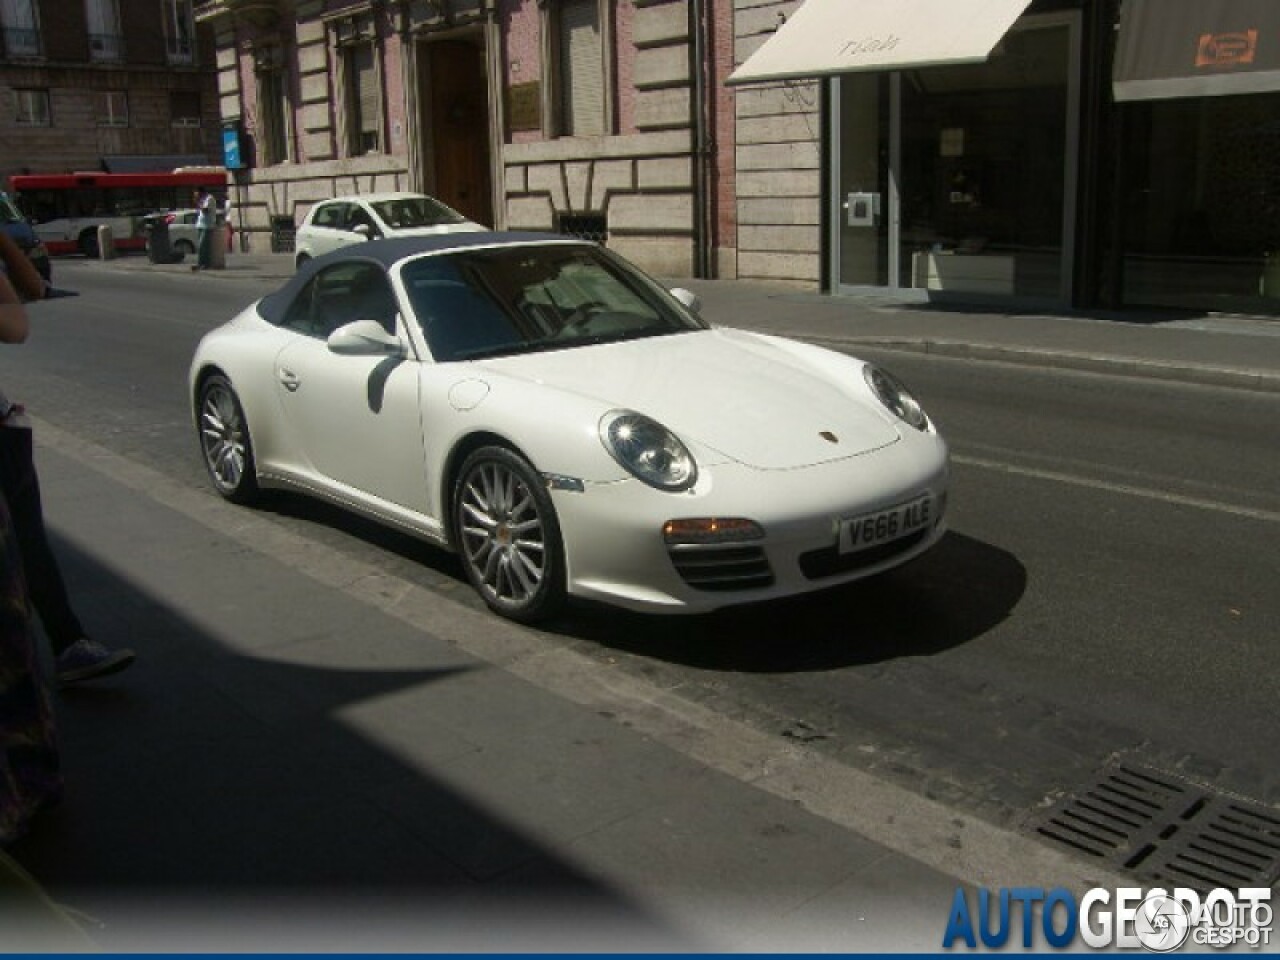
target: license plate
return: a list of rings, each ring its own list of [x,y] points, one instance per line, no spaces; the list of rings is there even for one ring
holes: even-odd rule
[[[934,506],[932,497],[927,495],[884,510],[844,519],[840,521],[838,546],[840,553],[850,553],[866,549],[905,536],[928,526],[934,520]]]

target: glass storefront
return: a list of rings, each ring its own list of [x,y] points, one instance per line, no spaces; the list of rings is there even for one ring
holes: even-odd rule
[[[1075,16],[1026,17],[1008,33],[985,64],[925,67],[888,74],[848,74],[832,81],[833,114],[839,119],[833,143],[833,274],[841,290],[876,287],[921,291],[921,296],[954,294],[1062,304],[1070,301],[1075,155],[1077,32]]]
[[[1120,230],[1122,302],[1127,306],[1162,306],[1190,309],[1272,313],[1280,310],[1280,94],[1251,94],[1152,101],[1123,105],[1122,169]]]

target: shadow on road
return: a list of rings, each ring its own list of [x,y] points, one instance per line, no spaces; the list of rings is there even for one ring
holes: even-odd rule
[[[736,607],[698,616],[640,614],[593,603],[573,602],[557,620],[541,626],[546,632],[570,640],[584,640],[612,650],[706,670],[769,673],[817,671],[879,663],[902,657],[926,656],[964,645],[1010,617],[1026,590],[1028,573],[1016,557],[999,547],[950,531],[935,548],[906,566],[866,580],[784,600]],[[327,526],[380,548],[456,582],[461,589],[449,595],[481,608],[453,554],[325,503],[294,494],[272,493],[260,508],[280,516]]]
[[[431,637],[299,578],[244,588],[254,566],[231,571],[213,555],[206,568],[200,623],[185,615],[181,606],[128,581],[62,539],[55,544],[86,624],[107,644],[137,648],[138,664],[116,677],[60,692],[56,700],[68,794],[61,807],[44,814],[11,853],[55,898],[90,916],[109,919],[89,932],[106,949],[154,949],[145,937],[168,924],[195,923],[181,949],[225,948],[237,922],[292,933],[275,945],[304,950],[488,948],[507,942],[494,924],[544,911],[536,930],[550,949],[604,949],[601,931],[630,931],[646,947],[690,949],[694,945],[600,879],[582,872],[543,841],[565,827],[541,822],[536,833],[507,817],[524,777],[555,774],[533,750],[521,769],[503,751],[523,749],[509,714],[530,711],[523,734],[539,725],[537,704],[506,697],[500,710],[482,696],[511,682]],[[601,815],[604,803],[568,786],[562,805],[584,824]],[[486,796],[466,790],[469,769],[503,771]],[[578,928],[555,919],[565,909],[584,921]],[[241,947],[262,946],[248,936]]]
[[[832,670],[936,653],[965,644],[1007,618],[1026,590],[1026,571],[1012,554],[966,536],[949,532],[933,550],[908,565],[877,577],[820,592],[770,603],[728,608],[712,614],[692,617],[643,616],[583,605],[575,608],[556,627],[556,632],[590,640],[613,649],[705,670],[762,673],[781,673]]]

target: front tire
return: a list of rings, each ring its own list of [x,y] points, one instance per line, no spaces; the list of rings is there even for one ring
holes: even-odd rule
[[[552,501],[543,482],[527,461],[506,447],[488,446],[472,452],[463,463],[453,498],[455,541],[469,581],[491,609],[502,616],[525,624],[551,617],[563,604],[566,593],[565,561],[560,529]]]
[[[198,403],[198,433],[204,461],[212,483],[221,496],[234,503],[247,504],[257,498],[259,491],[252,445],[247,420],[233,387],[226,377],[218,374],[207,377],[200,389]]]

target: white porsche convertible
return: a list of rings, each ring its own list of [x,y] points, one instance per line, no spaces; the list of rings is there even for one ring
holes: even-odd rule
[[[691,612],[797,594],[885,571],[924,552],[943,535],[948,475],[946,445],[923,410],[902,385],[877,366],[799,342],[707,325],[688,290],[667,291],[607,249],[563,236],[475,233],[417,239],[372,241],[311,261],[285,286],[202,338],[190,369],[190,392],[201,451],[217,492],[244,504],[265,487],[287,487],[329,500],[458,552],[470,582],[494,611],[522,622],[549,616],[569,594],[648,611]]]

